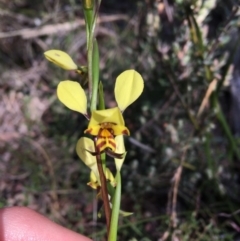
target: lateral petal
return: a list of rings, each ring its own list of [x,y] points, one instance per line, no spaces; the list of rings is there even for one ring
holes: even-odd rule
[[[57,95],[59,100],[67,107],[72,110],[82,113],[83,115],[87,115],[87,98],[85,93],[83,89],[79,83],[74,81],[66,80],[65,81],[61,81],[58,85],[57,90]]]
[[[124,153],[123,157],[121,159],[117,158],[114,158],[115,162],[116,169],[119,171],[121,170],[123,163],[125,159],[126,153],[124,142],[123,135],[119,135],[115,137],[116,147],[115,153],[119,153],[123,154]]]
[[[116,101],[121,111],[123,111],[131,104],[140,96],[142,92],[144,87],[144,83],[142,77],[137,71],[133,70],[126,70],[117,77],[114,90],[115,96]]]
[[[120,135],[128,135],[129,137],[130,133],[127,127],[126,126],[118,125],[113,125],[112,128],[113,131],[115,136]]]
[[[78,141],[76,147],[76,151],[79,157],[85,164],[85,165],[89,167],[95,175],[97,179],[98,183],[100,183],[98,170],[97,166],[96,157],[94,156],[89,152],[87,150],[94,152],[95,151],[94,142],[89,138],[85,137],[81,137]]]

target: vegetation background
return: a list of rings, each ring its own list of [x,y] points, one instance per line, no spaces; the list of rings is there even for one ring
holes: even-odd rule
[[[240,159],[237,127],[239,118],[234,95],[238,91],[237,59],[239,36],[239,1],[210,0],[206,1],[196,0],[147,0],[123,1],[102,0],[100,11],[100,21],[96,35],[99,41],[101,64],[101,77],[106,95],[106,102],[109,107],[115,106],[113,91],[115,80],[118,74],[127,69],[133,68],[142,74],[145,81],[145,90],[140,99],[126,110],[124,114],[127,125],[131,132],[131,137],[126,138],[128,154],[123,169],[123,185],[122,210],[135,212],[132,216],[120,219],[119,230],[119,240],[159,241],[170,240],[176,241],[233,240],[240,240],[240,192],[239,183]],[[66,51],[80,64],[86,64],[86,43],[81,1],[73,0],[51,0],[45,1],[31,0],[0,0],[0,202],[0,206],[27,206],[47,216],[56,222],[76,231],[90,236],[95,240],[104,240],[105,230],[104,219],[97,219],[97,207],[96,194],[86,184],[89,179],[89,171],[77,157],[75,151],[75,144],[87,126],[84,117],[65,108],[56,98],[55,89],[60,80],[69,79],[81,81],[75,73],[61,70],[47,62],[43,56],[43,52],[49,49],[60,49]]]

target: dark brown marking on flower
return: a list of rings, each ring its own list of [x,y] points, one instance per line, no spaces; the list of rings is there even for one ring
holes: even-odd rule
[[[91,133],[92,132],[92,128],[88,128],[90,129],[87,129],[83,132],[86,133]]]
[[[126,129],[122,131],[122,134],[125,135],[129,135],[129,131]]]
[[[105,148],[103,150],[104,145],[105,147],[107,143],[105,140],[100,140],[102,141],[98,143],[96,147],[97,147],[97,149],[101,151],[102,149],[102,152]]]
[[[122,159],[124,155],[124,153],[121,154],[113,152],[111,149],[106,149],[105,151],[107,155],[109,155],[111,157],[119,159]]]
[[[113,140],[109,140],[109,143],[113,148],[110,149],[114,150],[116,149],[116,144],[114,138]]]
[[[84,149],[92,155],[95,156],[100,154],[102,153],[97,152],[93,152],[89,150],[86,149]]]

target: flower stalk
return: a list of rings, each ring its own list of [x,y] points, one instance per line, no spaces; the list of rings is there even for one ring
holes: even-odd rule
[[[111,216],[111,212],[108,195],[107,184],[106,178],[105,176],[103,167],[102,163],[101,155],[97,155],[96,157],[97,161],[97,165],[99,173],[101,185],[101,189],[100,190],[101,196],[103,200],[104,209],[106,220],[107,228],[107,232],[109,235],[110,226]],[[95,146],[95,150],[97,149],[96,145],[96,141],[94,141]]]
[[[115,98],[118,106],[111,108],[105,108],[103,84],[99,80],[99,53],[98,44],[94,34],[99,8],[101,0],[83,0],[83,6],[86,24],[87,44],[87,65],[78,66],[68,54],[60,50],[49,50],[44,53],[45,57],[56,65],[66,70],[76,71],[80,75],[84,74],[88,79],[88,97],[79,82],[68,80],[61,81],[58,85],[57,90],[58,99],[67,107],[84,115],[88,121],[88,125],[84,133],[92,136],[92,138],[82,137],[78,140],[76,147],[76,152],[85,165],[91,169],[89,186],[99,192],[97,197],[103,200],[104,211],[105,213],[108,238],[107,241],[117,241],[117,235],[119,214],[123,214],[124,217],[133,214],[120,210],[121,192],[121,170],[126,154],[123,135],[129,136],[130,132],[125,125],[123,114],[124,110],[131,104],[141,95],[144,86],[142,77],[136,70],[127,70],[123,72],[117,77],[114,90]],[[115,178],[107,166],[108,158],[114,159],[116,170]],[[88,110],[88,99],[90,102],[90,110]]]
[[[92,14],[93,2],[90,0],[85,0],[85,6],[84,11],[86,12],[85,17],[87,29],[89,30],[88,37],[87,53],[88,59],[88,72],[89,90],[90,108],[91,112],[97,109],[98,92],[99,78],[99,53],[97,40],[94,36],[94,31],[98,13],[97,8],[92,22]],[[98,169],[101,185],[100,191],[103,201],[107,227],[109,233],[110,225],[111,211],[109,202],[107,186],[106,178],[104,172],[106,169],[105,160],[103,159],[104,155],[101,155],[100,152],[96,156]],[[94,141],[95,151],[98,152],[98,150],[96,143],[96,137]],[[100,5],[100,0],[99,3]]]

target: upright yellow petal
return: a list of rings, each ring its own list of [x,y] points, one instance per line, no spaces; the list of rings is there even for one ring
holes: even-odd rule
[[[143,80],[141,76],[137,71],[133,70],[126,70],[117,77],[114,91],[115,93],[115,98],[119,107],[121,111],[123,111],[138,98],[141,94],[143,90],[144,86]]]
[[[60,50],[49,50],[44,53],[44,54],[47,60],[48,60],[58,66],[64,69],[69,70],[77,70],[78,68],[77,66],[72,59],[68,54]]]
[[[124,142],[123,135],[119,135],[115,137],[116,147],[115,153],[121,154],[126,153]],[[123,163],[125,159],[126,154],[125,154],[122,159],[116,158],[114,158],[115,162],[116,169],[119,171],[120,171]]]
[[[66,81],[62,81],[58,84],[57,91],[57,95],[60,101],[66,106],[70,109],[81,113],[85,115],[87,115],[87,98],[85,93],[83,89],[78,82],[71,81],[69,80],[64,80]]]

